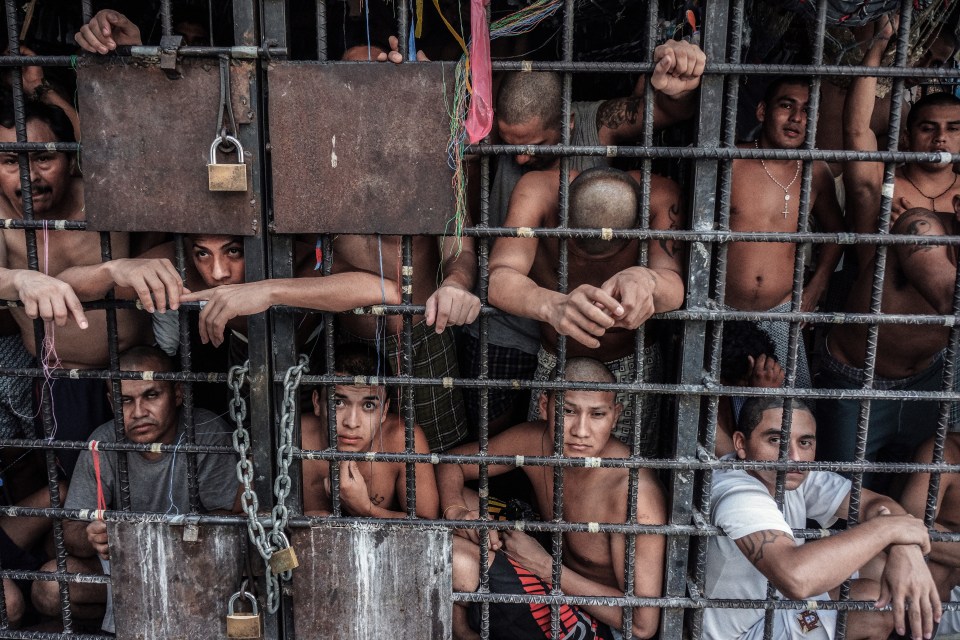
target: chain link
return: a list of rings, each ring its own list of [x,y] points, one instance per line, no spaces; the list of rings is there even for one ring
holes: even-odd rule
[[[233,435],[233,445],[239,456],[237,467],[238,480],[242,484],[241,507],[247,516],[249,538],[264,560],[266,567],[266,576],[267,608],[270,613],[275,613],[279,606],[279,580],[270,572],[269,559],[275,551],[268,541],[268,537],[258,515],[259,507],[259,500],[252,488],[253,476],[253,462],[247,457],[250,446],[250,435],[244,424],[247,413],[247,404],[241,393],[249,368],[249,360],[242,366],[235,366],[230,369],[227,383],[233,394],[228,407],[230,415],[236,426]],[[271,514],[271,526],[273,517]]]
[[[298,391],[301,379],[310,364],[307,355],[301,355],[298,364],[287,370],[284,379],[284,395],[280,419],[277,452],[277,476],[274,483],[274,493],[276,497],[276,503],[273,509],[273,528],[270,534],[270,540],[279,549],[289,547],[289,542],[284,532],[288,517],[286,502],[291,488],[289,469],[293,455],[293,431],[297,410]],[[286,581],[290,578],[289,570],[282,575]]]
[[[269,561],[274,553],[290,546],[285,530],[288,518],[287,500],[291,486],[289,471],[293,452],[293,428],[296,415],[297,395],[301,379],[309,364],[308,356],[301,356],[299,363],[287,371],[284,378],[284,395],[279,427],[277,455],[277,476],[274,483],[275,505],[267,522],[270,532],[266,530],[258,515],[259,501],[252,487],[254,471],[252,462],[248,457],[250,446],[250,435],[244,424],[247,414],[247,403],[240,392],[249,371],[249,360],[242,366],[233,366],[228,373],[228,386],[234,394],[229,404],[229,413],[236,426],[233,436],[233,445],[240,457],[237,467],[238,480],[243,486],[241,505],[248,518],[248,531],[250,539],[264,560],[267,597],[266,608],[271,615],[278,610],[280,602],[280,586],[278,576],[274,574]],[[278,575],[285,580],[291,579],[291,570]]]

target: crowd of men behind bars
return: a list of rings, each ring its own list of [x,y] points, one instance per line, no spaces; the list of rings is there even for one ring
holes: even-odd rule
[[[561,584],[555,586],[550,537],[492,528],[487,539],[468,521],[493,519],[665,525],[667,497],[654,469],[639,470],[636,504],[629,504],[629,470],[589,460],[669,457],[675,442],[675,399],[666,395],[604,391],[610,383],[675,383],[680,323],[653,318],[684,307],[688,244],[664,233],[649,241],[617,236],[617,230],[689,230],[689,175],[680,160],[650,174],[597,157],[571,157],[567,173],[555,155],[498,156],[492,168],[488,226],[536,229],[561,226],[591,231],[566,240],[521,233],[492,241],[485,336],[481,337],[476,241],[470,237],[413,238],[412,303],[426,309],[412,318],[412,363],[404,365],[402,315],[337,314],[332,374],[368,378],[399,374],[432,379],[563,380],[574,385],[563,392],[501,386],[484,389],[418,384],[412,391],[413,451],[477,454],[480,430],[488,434],[487,455],[587,459],[565,469],[562,513],[556,513],[552,467],[492,465],[487,514],[479,513],[478,465],[415,464],[415,509],[408,507],[404,463],[343,461],[334,483],[327,461],[303,460],[303,512],[311,516],[458,520],[452,558],[455,591],[476,592],[486,571],[491,593],[623,596],[628,580],[637,597],[663,596],[665,536],[636,535],[632,581],[626,575],[626,535],[576,531],[563,535]],[[904,104],[894,106],[876,78],[863,73],[842,88],[825,78],[820,97],[818,148],[877,151],[897,137],[900,150],[938,154],[941,161],[900,164],[889,181],[880,162],[805,162],[766,155],[732,160],[730,193],[718,199],[717,226],[736,232],[889,234],[906,240],[887,245],[737,241],[716,249],[723,275],[713,295],[720,309],[747,313],[814,311],[954,316],[958,250],[936,240],[954,236],[960,215],[960,180],[953,163],[960,151],[960,101],[949,84],[907,82]],[[112,293],[143,306],[116,310],[121,371],[176,372],[181,303],[204,301],[202,311],[189,313],[193,370],[221,372],[246,360],[247,317],[278,305],[333,312],[401,302],[399,237],[336,235],[330,274],[318,270],[315,237],[295,238],[295,278],[245,282],[243,237],[111,233],[112,260],[101,261],[99,233],[45,229],[35,232],[39,268],[30,269],[25,231],[3,229],[0,298],[21,301],[1,342],[3,368],[109,369],[106,315],[82,306]],[[817,610],[810,600],[837,599],[842,582],[853,577],[849,599],[877,604],[848,614],[847,638],[926,637],[960,630],[957,613],[940,611],[960,580],[958,542],[932,541],[923,520],[930,474],[867,473],[855,512],[851,514],[851,479],[832,472],[791,468],[779,476],[785,494],[777,506],[778,472],[753,466],[713,472],[710,521],[724,532],[707,543],[705,597],[764,601],[768,579],[782,598],[804,601],[764,619],[764,609],[706,608],[699,623],[704,638],[761,638],[767,623],[775,638],[835,637],[836,611]],[[943,462],[960,464],[960,418],[932,400],[874,399],[866,416],[856,395],[786,401],[776,388],[942,392],[949,323],[812,324],[763,319],[710,323],[709,335],[722,331],[719,384],[770,389],[703,402],[702,439],[724,460],[931,462],[939,424],[946,422]],[[134,444],[183,444],[189,419],[200,445],[230,445],[224,386],[193,384],[192,415],[186,417],[182,384],[145,375],[113,386],[98,378],[0,377],[3,437],[115,443],[114,407],[121,408],[124,439]],[[563,80],[556,73],[519,71],[497,77],[494,140],[513,145],[557,145],[609,146],[637,144],[643,136],[646,82],[652,83],[654,130],[691,127],[706,59],[696,43],[668,38],[653,53],[654,70],[626,97],[573,103],[568,123],[562,115]],[[407,453],[406,396],[382,385],[357,383],[313,389],[300,417],[302,451]],[[195,478],[187,479],[187,458],[144,448],[126,455],[132,511],[169,513],[190,511],[190,482],[196,482],[202,512],[240,512],[235,457],[199,453]],[[74,153],[46,150],[29,152],[29,192],[17,152],[0,153],[0,205],[5,219],[84,221],[82,177]],[[802,149],[809,131],[810,77],[769,77],[754,100],[743,94],[754,120],[738,134],[737,148],[762,151]],[[67,509],[120,509],[117,451],[55,449],[60,498]],[[48,83],[39,66],[22,72],[27,142],[76,142],[81,126],[69,93]],[[652,637],[661,619],[658,607],[635,608],[628,626],[618,606],[561,606],[562,637]],[[7,569],[56,571],[47,518],[1,517],[0,566]],[[7,618],[12,627],[59,615],[58,582],[3,579]],[[102,573],[111,553],[103,519],[63,521],[68,571]],[[491,638],[550,638],[551,610],[547,604],[492,604],[487,631]],[[141,42],[140,28],[120,13],[104,9],[76,33],[76,42],[90,55]],[[898,16],[891,13],[850,30],[863,66],[882,66],[897,32]],[[21,507],[51,507],[40,460],[15,449],[22,470],[4,462]],[[945,11],[936,36],[911,58],[918,67],[952,65],[958,48],[956,14]],[[71,583],[72,615],[100,625],[108,595],[103,584]],[[958,478],[940,475],[935,529],[960,532]],[[298,314],[296,345],[324,373],[321,314]],[[381,44],[345,48],[342,60],[401,61],[392,35]],[[456,638],[479,637],[481,605],[458,602],[453,609]],[[11,91],[0,109],[0,142],[18,142]],[[207,26],[188,15],[174,25],[193,44],[206,44]],[[812,520],[834,535],[806,541],[793,536]],[[892,106],[902,110],[900,132],[890,132]],[[180,242],[187,260],[182,274],[173,266]],[[566,213],[559,198],[563,178],[570,179]],[[481,567],[480,544],[489,544],[488,567]],[[46,327],[39,345],[35,318]]]

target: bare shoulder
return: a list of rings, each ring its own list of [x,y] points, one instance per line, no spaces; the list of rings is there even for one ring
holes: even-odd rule
[[[549,170],[531,171],[524,174],[517,183],[513,194],[530,195],[541,195],[552,192],[558,191],[559,187],[560,172],[559,169],[547,169]]]
[[[374,447],[379,448],[380,452],[391,453],[395,453],[404,452],[406,445],[406,435],[405,420],[400,416],[392,413],[387,415],[382,425],[382,433],[383,437],[382,442],[374,442]],[[422,443],[426,441],[426,437],[422,429],[418,424],[413,424],[415,443]],[[420,447],[415,445],[415,449]]]
[[[531,171],[523,175],[517,184],[510,199],[506,226],[552,226],[559,200],[560,172],[556,169],[540,171]],[[570,180],[576,175],[576,171],[570,171]]]
[[[675,181],[668,177],[651,173],[650,179],[651,191],[651,197],[655,196],[677,200],[680,198],[681,191],[679,186]]]
[[[948,231],[952,226],[949,214],[938,214],[923,208],[913,208],[904,212],[898,217],[891,230],[893,234],[910,235],[947,235]]]
[[[943,462],[947,464],[960,464],[960,433],[948,433],[944,445]],[[926,456],[920,461],[927,462],[932,462],[932,456],[933,440],[930,441],[924,445],[924,451],[926,451]],[[956,477],[953,473],[945,476]]]
[[[495,455],[549,455],[552,450],[553,444],[547,433],[547,426],[545,421],[532,421],[516,425],[502,432],[491,438],[488,444],[488,453]]]

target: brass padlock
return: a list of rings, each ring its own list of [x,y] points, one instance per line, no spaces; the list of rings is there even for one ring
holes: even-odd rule
[[[230,597],[228,605],[228,611],[226,623],[226,634],[228,638],[241,638],[252,639],[261,638],[262,634],[261,627],[261,620],[256,599],[253,595],[244,589]],[[252,603],[252,612],[248,614],[244,613],[235,613],[234,608],[235,602],[242,595]]]
[[[228,136],[217,136],[210,148],[208,171],[208,180],[209,190],[216,191],[247,192],[247,168],[244,162],[244,152],[240,142],[236,137]],[[217,146],[224,141],[231,144],[237,148],[239,164],[223,164],[217,163]]]
[[[269,560],[271,571],[275,574],[282,574],[297,568],[299,564],[296,554],[292,547],[286,546],[275,551],[271,556]]]

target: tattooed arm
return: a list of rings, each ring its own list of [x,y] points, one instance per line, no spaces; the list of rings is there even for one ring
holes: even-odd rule
[[[843,532],[797,546],[791,534],[777,530],[762,530],[736,539],[736,545],[752,564],[788,598],[801,599],[815,596],[835,588],[891,544],[919,545],[925,553],[929,548],[929,538],[922,521],[907,515],[884,515],[870,520]]]
[[[956,268],[955,248],[942,245],[895,245],[892,249],[907,282],[918,291],[938,313],[951,314]],[[893,227],[892,233],[896,234],[918,236],[935,236],[948,235],[949,232],[940,216],[925,209],[910,209],[899,217]]]

